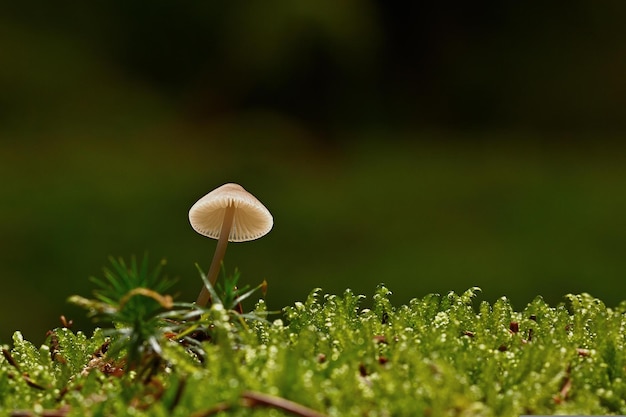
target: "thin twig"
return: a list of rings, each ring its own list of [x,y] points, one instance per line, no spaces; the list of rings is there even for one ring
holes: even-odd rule
[[[242,395],[242,399],[244,399],[249,407],[260,406],[264,406],[276,408],[289,413],[302,417],[325,417],[327,416],[314,410],[284,398],[258,392],[252,391],[245,391]]]
[[[160,294],[153,290],[147,288],[139,287],[133,289],[126,294],[120,299],[119,304],[120,311],[124,306],[133,296],[140,295],[147,297],[152,298],[160,304],[163,308],[167,309],[171,309],[173,306],[173,300],[171,296],[167,295],[164,296]]]
[[[21,375],[23,379],[29,387],[41,390],[45,390],[48,388],[31,379],[28,374],[25,373]]]
[[[327,417],[326,415],[284,398],[258,392],[254,391],[246,391],[241,394],[244,407],[252,408],[257,407],[272,407],[300,417]],[[234,406],[225,402],[220,402],[210,409],[192,414],[191,417],[209,417],[232,409]]]
[[[5,349],[2,349],[3,356],[4,356],[8,363],[19,371],[20,370],[19,366],[11,354],[9,350]]]

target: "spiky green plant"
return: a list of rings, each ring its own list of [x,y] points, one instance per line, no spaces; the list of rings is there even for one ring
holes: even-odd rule
[[[115,326],[106,332],[113,342],[111,346],[109,355],[113,357],[124,355],[123,359],[128,370],[141,365],[148,366],[152,358],[158,358],[162,352],[163,324],[159,315],[162,311],[171,309],[174,305],[172,297],[164,294],[174,284],[173,280],[161,277],[160,274],[165,261],[159,262],[156,267],[150,270],[148,257],[145,256],[139,264],[134,256],[128,265],[122,258],[110,258],[111,268],[103,268],[104,278],[91,278],[98,288],[94,291],[95,299],[88,299],[78,296],[71,296],[70,301],[89,310],[91,316],[99,322],[109,322]]]
[[[241,303],[260,290],[264,296],[267,284],[265,281],[251,289],[247,285],[240,289],[237,284],[241,275],[237,269],[232,276],[227,275],[222,264],[222,282],[218,281],[214,287],[211,283],[204,272],[196,265],[202,280],[210,295],[210,303],[209,308],[202,308],[190,303],[176,303],[179,309],[163,313],[159,317],[167,321],[165,330],[171,339],[180,341],[192,351],[202,360],[205,353],[201,346],[203,341],[215,341],[220,335],[236,339],[239,331],[248,329],[248,320],[264,320],[270,312],[257,309],[248,313],[244,313]]]
[[[139,264],[133,256],[129,264],[122,259],[110,258],[111,268],[104,268],[104,278],[90,278],[98,286],[94,292],[95,300],[77,296],[69,297],[71,302],[87,309],[90,316],[101,323],[105,322],[112,323],[114,327],[103,332],[112,340],[107,356],[124,363],[126,370],[136,369],[146,380],[167,359],[172,350],[163,348],[175,341],[195,354],[201,361],[205,354],[201,343],[216,339],[219,332],[236,334],[239,328],[247,328],[246,320],[261,318],[262,313],[244,313],[240,303],[260,289],[265,289],[265,282],[252,289],[247,286],[240,290],[236,287],[240,275],[237,270],[233,276],[222,275],[223,282],[213,287],[202,270],[198,268],[201,277],[211,296],[212,302],[209,308],[199,307],[193,303],[174,302],[172,296],[165,294],[174,284],[173,280],[160,276],[165,261],[160,262],[151,270],[147,255]]]

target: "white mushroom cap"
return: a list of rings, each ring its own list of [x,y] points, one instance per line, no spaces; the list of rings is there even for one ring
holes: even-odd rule
[[[219,239],[226,208],[230,205],[235,206],[234,220],[228,239],[232,242],[242,242],[257,239],[268,233],[273,228],[273,217],[266,207],[257,199],[240,185],[232,183],[227,183],[208,193],[194,204],[189,211],[189,220],[194,230],[200,234],[215,239]]]

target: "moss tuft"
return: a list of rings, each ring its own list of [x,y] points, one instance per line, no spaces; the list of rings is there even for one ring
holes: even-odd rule
[[[65,328],[55,329],[39,349],[15,333],[12,347],[4,346],[0,366],[0,416],[57,411],[56,415],[79,416],[119,415],[154,416],[224,415],[243,416],[285,415],[374,416],[518,416],[522,414],[626,414],[625,318],[623,305],[613,310],[588,294],[567,295],[565,303],[552,307],[539,297],[517,312],[506,298],[476,304],[477,287],[460,294],[429,295],[411,300],[407,305],[393,306],[390,290],[381,285],[376,289],[369,308],[363,307],[365,297],[347,290],[341,295],[323,294],[320,289],[313,290],[305,301],[285,308],[274,321],[244,318],[246,325],[235,325],[219,306],[210,310],[214,323],[213,339],[199,342],[203,355],[197,354],[175,338],[162,338],[162,365],[146,379],[131,371],[122,373],[120,359],[106,356],[110,337],[98,329],[91,337]],[[266,314],[266,304],[260,300],[255,311]]]

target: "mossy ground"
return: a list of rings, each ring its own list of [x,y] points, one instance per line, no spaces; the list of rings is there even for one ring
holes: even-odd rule
[[[180,343],[164,337],[160,341],[164,363],[147,378],[133,371],[124,372],[122,363],[107,358],[105,333],[99,329],[91,336],[66,328],[55,329],[39,349],[16,333],[11,346],[4,346],[0,364],[0,416],[46,415],[51,416],[203,416],[214,415],[247,416],[288,416],[283,399],[305,407],[291,412],[300,415],[363,416],[517,416],[523,414],[626,414],[626,390],[624,342],[625,304],[612,309],[587,294],[568,295],[562,305],[549,306],[539,296],[521,311],[515,311],[505,297],[492,304],[475,300],[476,288],[462,294],[430,295],[394,307],[387,287],[379,286],[365,309],[365,298],[348,290],[342,295],[324,295],[320,289],[312,292],[306,301],[284,308],[278,319],[237,325],[218,303],[210,311],[214,336],[201,345],[206,354],[201,361]],[[270,402],[259,401],[260,394],[269,394]],[[261,313],[266,307],[261,300],[255,309]]]

